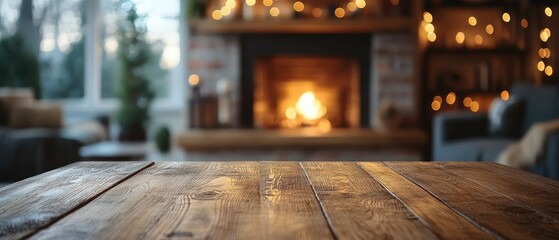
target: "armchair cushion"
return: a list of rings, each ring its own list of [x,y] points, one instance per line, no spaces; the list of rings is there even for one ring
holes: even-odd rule
[[[540,165],[544,165],[543,169],[544,171],[542,175],[555,179],[559,179],[559,133],[555,133],[549,137],[547,141],[546,148],[543,160]]]
[[[522,119],[524,115],[525,108],[524,101],[520,100],[520,98],[512,97],[506,101],[499,98],[495,98],[492,103],[488,114],[489,120],[489,133],[494,136],[499,136],[512,137],[516,138],[520,137],[520,130],[522,127]]]
[[[515,139],[501,138],[470,138],[472,139],[461,140],[457,140],[443,145],[436,149],[434,153],[434,160],[437,161],[495,161],[500,153],[511,144],[515,142]]]
[[[526,103],[526,108],[523,120],[521,135],[524,135],[533,124],[559,118],[559,88],[550,86],[541,87],[524,84],[516,84],[511,90],[511,96],[517,97],[524,100]]]
[[[455,140],[461,140],[469,138],[478,138],[487,136],[488,118],[486,114],[481,114],[466,112],[451,112],[447,113],[442,113],[435,116],[433,133],[435,144],[441,144]]]

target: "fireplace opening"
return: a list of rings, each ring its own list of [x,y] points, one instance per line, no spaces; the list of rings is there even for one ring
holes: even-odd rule
[[[359,88],[360,72],[357,60],[345,57],[288,56],[277,56],[260,58],[255,61],[254,76],[255,84],[253,112],[254,125],[258,128],[317,128],[324,131],[328,131],[332,128],[355,128],[360,126],[360,93]]]
[[[369,127],[370,102],[371,34],[242,34],[241,39],[241,69],[240,122],[242,128],[299,128],[316,127],[325,130],[337,128]]]

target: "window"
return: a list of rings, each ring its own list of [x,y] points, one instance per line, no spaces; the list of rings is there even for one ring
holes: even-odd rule
[[[151,46],[152,55],[150,61],[144,68],[144,75],[151,80],[151,85],[158,97],[164,98],[169,96],[169,86],[173,77],[178,77],[178,65],[180,60],[179,37],[179,26],[180,2],[177,0],[133,0],[138,12],[142,16],[146,16],[144,20],[147,27],[147,32],[146,37]],[[118,25],[119,5],[120,0],[101,0],[101,10],[103,13],[103,23],[102,34],[103,38],[102,71],[101,94],[102,98],[113,98],[115,94],[117,78],[118,78],[118,66],[116,57],[116,53],[118,49],[118,40],[116,36]]]
[[[33,1],[27,0],[5,0],[0,3],[0,14],[2,21],[0,25],[0,38],[9,37],[19,31],[28,46],[39,60],[41,95],[42,99],[84,98],[84,61],[85,55],[83,31],[83,26],[85,22],[84,13],[84,0]]]
[[[24,29],[24,38],[30,42],[40,61],[40,82],[43,99],[71,100],[97,106],[107,105],[115,98],[118,86],[118,76],[119,68],[117,56],[118,46],[117,32],[119,20],[122,15],[121,0],[0,0],[0,39],[11,36],[20,29]],[[150,44],[152,52],[151,60],[143,70],[145,77],[149,79],[158,99],[178,102],[177,92],[171,85],[181,84],[182,69],[180,65],[180,25],[185,23],[180,20],[181,0],[131,0],[147,26],[146,38]],[[27,25],[21,23],[26,21]]]

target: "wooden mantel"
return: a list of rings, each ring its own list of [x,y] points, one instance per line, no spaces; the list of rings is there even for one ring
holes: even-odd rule
[[[179,135],[176,139],[178,145],[187,150],[208,150],[239,149],[248,148],[252,149],[273,148],[296,148],[300,149],[311,148],[356,148],[379,149],[401,149],[420,150],[426,145],[427,137],[423,131],[419,130],[401,130],[386,132],[381,132],[370,129],[336,129],[329,132],[323,132],[313,129],[277,130],[233,129],[226,130],[191,130]]]
[[[408,17],[384,17],[376,19],[345,19],[341,20],[333,19],[308,20],[300,19],[284,19],[278,20],[272,19],[268,20],[248,21],[237,20],[225,21],[206,20],[196,19],[190,20],[190,25],[193,31],[197,33],[222,34],[225,33],[233,34],[250,33],[297,33],[316,34],[323,33],[329,34],[354,33],[369,33],[382,31],[384,32],[409,31],[413,26],[413,21]]]

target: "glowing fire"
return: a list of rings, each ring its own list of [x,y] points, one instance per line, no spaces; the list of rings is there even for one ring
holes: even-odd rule
[[[316,126],[321,130],[326,132],[331,129],[331,124],[329,120],[324,118],[327,112],[327,108],[323,105],[321,101],[317,99],[313,91],[305,91],[299,98],[294,107],[288,107],[285,111],[285,116],[289,121],[284,125],[290,128],[293,128],[303,126]]]
[[[316,100],[315,94],[311,91],[307,91],[300,96],[295,106],[295,109],[298,114],[302,116],[304,120],[308,120],[313,121],[321,118],[325,115],[327,111],[325,106],[323,106],[321,102],[317,99]]]

